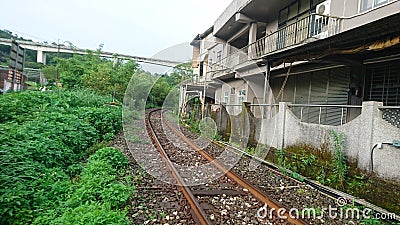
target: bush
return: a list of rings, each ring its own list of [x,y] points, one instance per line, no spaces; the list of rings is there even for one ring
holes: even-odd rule
[[[106,162],[113,168],[120,169],[126,168],[128,165],[128,159],[118,150],[114,148],[108,147],[99,150],[89,158],[89,162],[98,160]]]
[[[121,131],[121,109],[104,105],[110,99],[87,91],[80,91],[32,92],[28,91],[0,95],[0,157],[2,164],[0,168],[0,182],[3,186],[0,190],[0,224],[29,224],[35,221],[52,221],[64,212],[66,202],[73,198],[75,191],[81,187],[72,183],[71,178],[79,180],[78,175],[82,173],[82,180],[90,175],[84,175],[86,170],[82,166],[82,161],[90,148],[100,140],[110,140],[116,133]],[[106,165],[108,176],[98,176],[96,182],[102,184],[106,181],[106,186],[99,188],[96,197],[109,196],[116,190],[120,192],[126,190],[115,180],[117,176],[115,169],[105,161],[100,161]],[[126,192],[123,196],[106,203],[110,206],[117,207],[121,206],[122,199],[126,199]],[[126,161],[115,153],[109,160],[118,159],[122,162],[115,164],[122,169]],[[106,188],[109,194],[103,194],[102,188]],[[88,196],[89,202],[98,200]]]
[[[62,225],[68,224],[75,225],[88,225],[86,224],[95,225],[101,225],[105,224],[110,225],[129,225],[130,223],[129,219],[126,216],[126,212],[112,211],[107,205],[101,204],[96,203],[94,204],[85,204],[73,209],[70,211],[66,211],[61,217],[54,220],[49,224]]]
[[[125,171],[127,163],[127,158],[115,148],[103,148],[94,153],[89,159],[81,174],[81,180],[75,185],[74,192],[70,194],[70,198],[64,198],[65,203],[60,203],[63,207],[58,210],[49,209],[40,217],[35,220],[33,224],[130,224],[126,216],[127,212],[123,209],[133,192],[133,190],[130,184],[125,184],[120,180]],[[120,167],[120,170],[115,169]],[[121,164],[118,163],[120,160]]]
[[[109,108],[82,107],[75,109],[71,112],[79,118],[89,123],[99,132],[101,140],[109,141],[113,138],[114,134],[122,130],[122,125],[121,116],[122,110],[118,108],[109,107]]]

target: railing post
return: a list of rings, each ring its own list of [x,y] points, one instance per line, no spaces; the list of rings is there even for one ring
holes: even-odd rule
[[[344,113],[344,109],[342,106],[341,111],[341,125],[343,125],[343,119]]]
[[[286,116],[286,112],[289,102],[279,102],[279,106],[278,119],[276,122],[277,123],[276,130],[277,145],[278,149],[286,147],[285,146],[285,128]]]
[[[321,124],[321,117],[322,111],[322,107],[319,107],[320,111],[319,109],[319,124]]]
[[[300,118],[300,122],[302,122],[303,116],[303,108],[305,107],[301,107]]]

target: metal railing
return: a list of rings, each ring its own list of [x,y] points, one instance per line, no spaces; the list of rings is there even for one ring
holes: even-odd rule
[[[276,51],[311,41],[326,38],[340,33],[341,29],[342,20],[341,18],[322,15],[312,14],[288,25],[270,34],[243,48],[244,50],[248,48],[248,54],[250,59],[255,59]]]
[[[360,115],[362,107],[361,105],[339,105],[307,104],[287,104],[292,113],[302,122],[323,125],[328,125],[337,126],[342,125],[350,121]],[[250,109],[252,113],[256,115],[260,115],[255,117],[257,117],[266,119],[271,118],[277,114],[279,110],[279,104],[249,104]],[[224,103],[220,104],[215,104],[213,105],[225,107],[229,114],[236,115],[242,111],[243,105],[239,104],[227,104]],[[400,117],[400,107],[392,107],[390,108],[382,108],[382,110],[395,109],[397,113],[396,116],[397,120],[397,126],[400,126],[400,120],[397,119]]]
[[[354,110],[355,115],[360,114],[362,106],[354,105],[329,105],[307,104],[288,104],[288,107],[291,108],[292,112],[299,118],[301,122],[313,123],[329,125],[342,125],[348,122],[352,119],[348,117],[349,110]]]
[[[392,125],[398,128],[400,128],[400,106],[383,106],[378,108],[382,111],[382,119],[383,119]]]
[[[216,62],[211,66],[213,71],[216,73],[234,68],[236,66],[250,60],[258,59],[270,53],[288,48],[305,43],[311,42],[319,39],[323,39],[340,33],[342,29],[342,18],[315,14],[311,14],[283,27],[272,33],[267,35],[253,43],[240,49],[237,49],[231,52],[227,56]]]

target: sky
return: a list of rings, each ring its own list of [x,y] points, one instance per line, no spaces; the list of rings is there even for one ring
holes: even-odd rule
[[[190,42],[198,33],[202,33],[209,28],[233,0],[96,0],[11,0],[0,0],[1,9],[0,18],[0,29],[6,29],[23,37],[37,41],[57,42],[61,43],[68,41],[80,48],[87,49],[97,49],[100,44],[104,44],[103,50],[113,52],[145,57],[151,57],[163,50],[175,45]]]

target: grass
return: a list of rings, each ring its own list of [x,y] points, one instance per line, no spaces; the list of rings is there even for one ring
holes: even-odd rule
[[[367,176],[367,172],[357,168],[357,162],[346,162],[347,172],[345,176],[341,180],[337,178],[337,166],[335,163],[335,156],[326,148],[316,148],[306,145],[298,145],[288,147],[283,150],[271,149],[265,160],[276,164],[282,166],[304,176],[317,181],[322,184],[329,186],[358,197],[397,214],[400,214],[400,184],[389,180],[383,179],[373,175],[366,181],[359,178]]]

